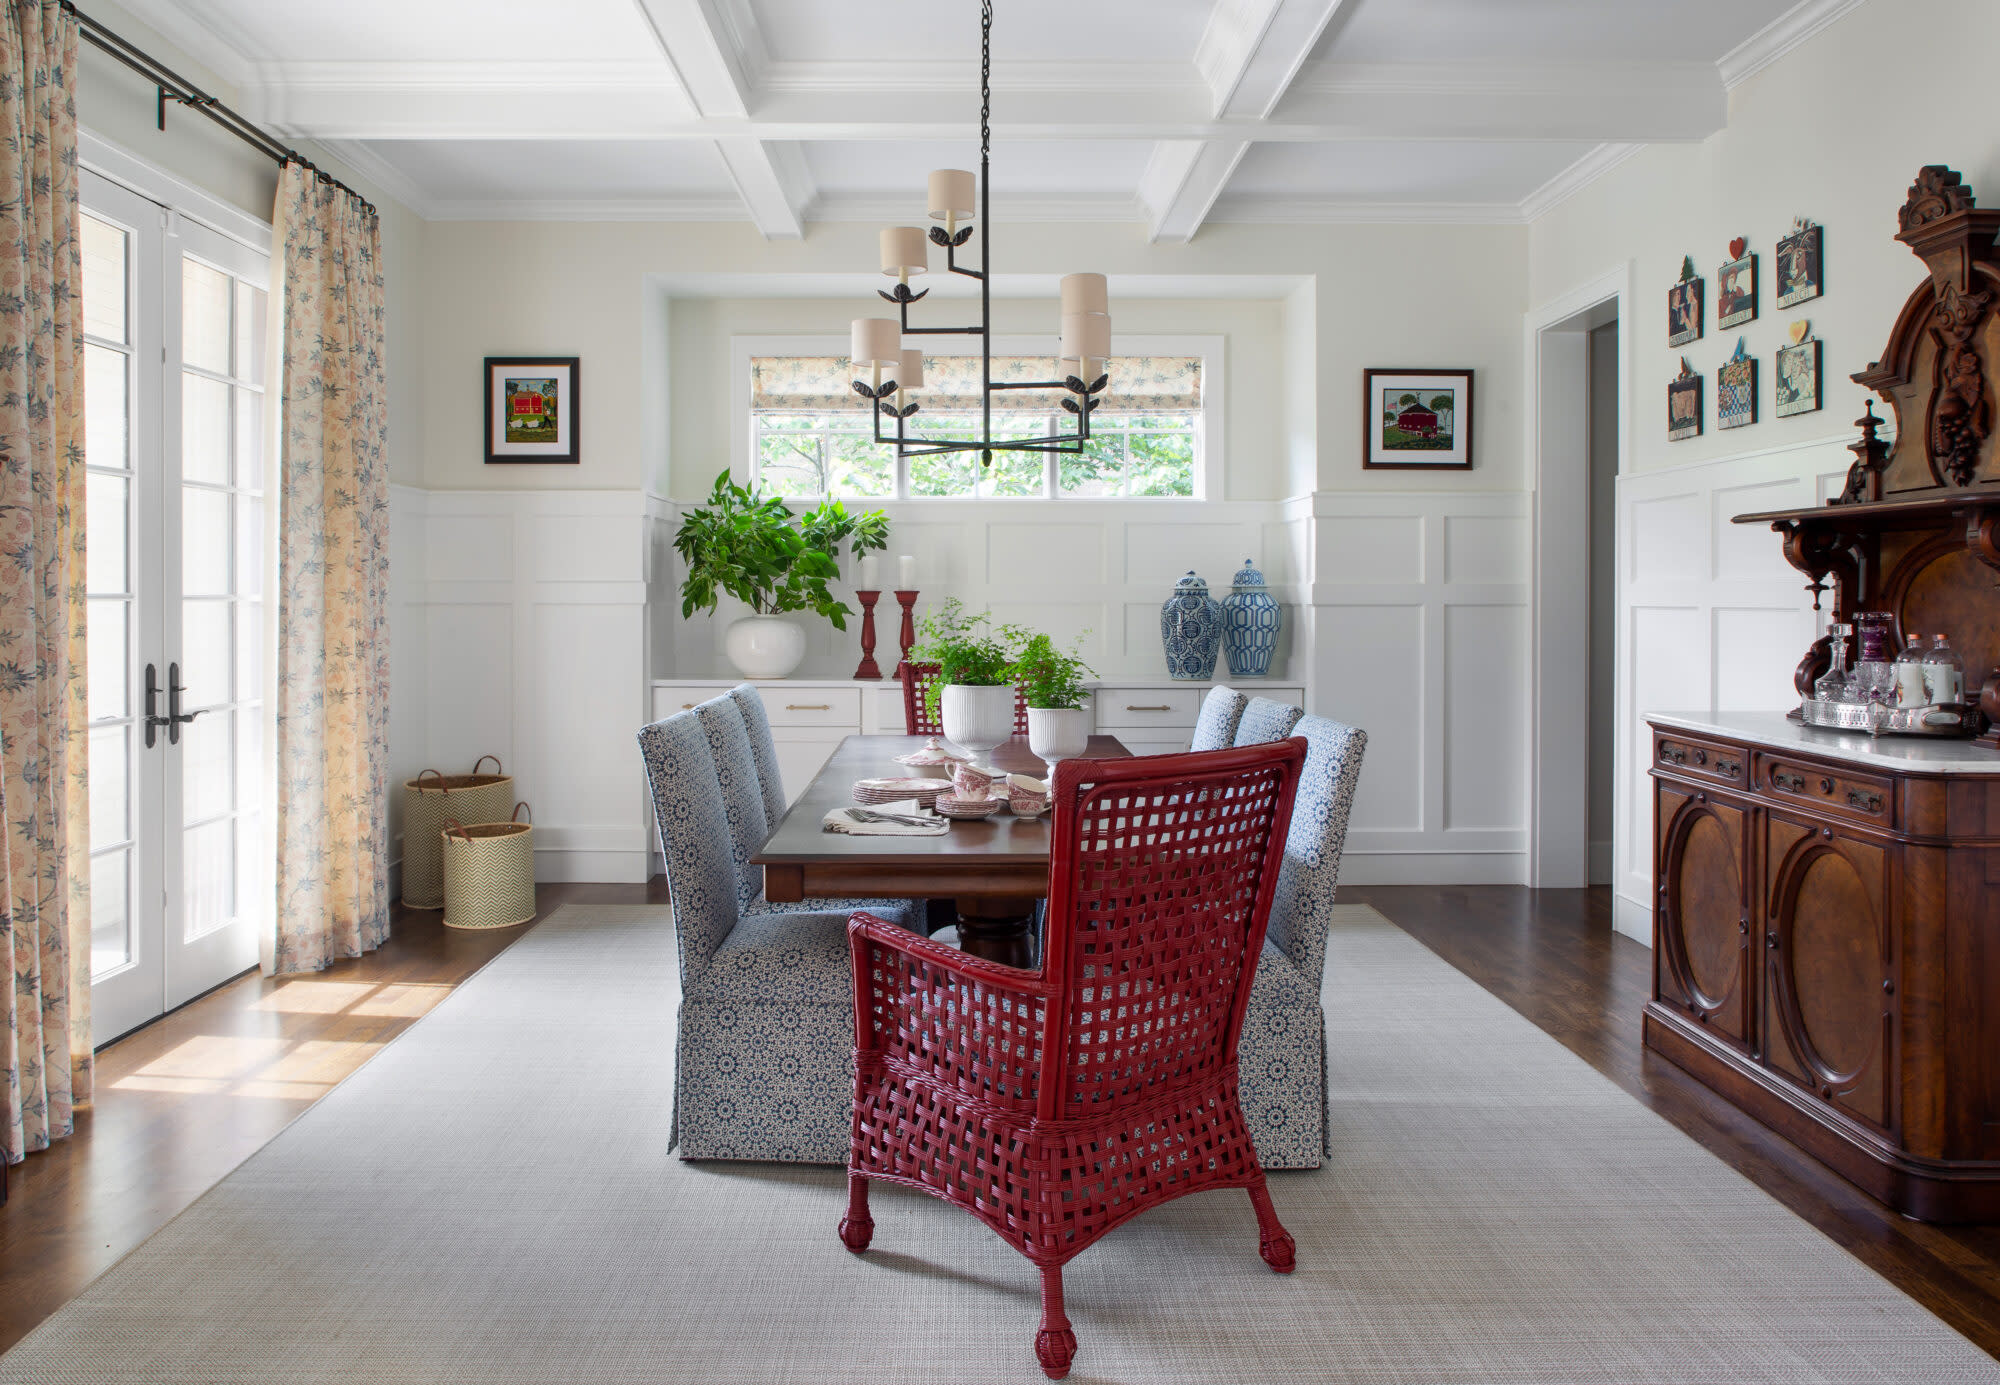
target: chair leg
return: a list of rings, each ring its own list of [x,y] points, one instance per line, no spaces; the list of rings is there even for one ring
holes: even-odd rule
[[[1045,1375],[1052,1379],[1062,1379],[1068,1374],[1076,1349],[1076,1338],[1064,1311],[1061,1266],[1041,1268],[1041,1281],[1043,1313],[1035,1344],[1036,1355]]]
[[[1279,1220],[1265,1184],[1261,1181],[1247,1190],[1259,1221],[1260,1237],[1259,1254],[1276,1273],[1292,1273],[1296,1264],[1296,1249],[1294,1240],[1286,1231]]]
[[[868,1207],[868,1180],[859,1174],[850,1174],[849,1183],[850,1198],[847,1214],[839,1223],[839,1234],[842,1241],[850,1251],[857,1253],[867,1250],[871,1243],[875,1225]]]

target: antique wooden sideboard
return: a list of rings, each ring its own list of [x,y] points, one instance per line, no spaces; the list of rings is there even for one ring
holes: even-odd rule
[[[1908,738],[1822,730],[1773,714],[1652,715],[1655,847],[1655,987],[1644,1017],[1644,1042],[1898,1210],[1925,1220],[2000,1222],[2000,739]],[[1841,623],[1866,610],[1892,615],[1899,645],[1913,633],[1946,633],[1963,657],[1983,717],[2000,726],[2000,466],[1993,423],[2000,382],[2000,211],[1979,210],[1956,173],[1934,166],[1923,169],[1899,215],[1899,235],[1931,272],[1900,313],[1880,362],[1853,377],[1889,402],[1896,438],[1885,445],[1867,417],[1842,496],[1818,508],[1737,517],[1778,531],[1787,557]],[[1794,680],[1802,698],[1830,662],[1828,639],[1807,649]]]

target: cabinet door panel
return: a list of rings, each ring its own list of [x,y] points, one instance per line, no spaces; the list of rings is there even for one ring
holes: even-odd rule
[[[1766,973],[1770,1015],[1767,1061],[1823,1099],[1884,1130],[1890,1123],[1888,1068],[1894,1009],[1892,940],[1886,923],[1889,852],[1877,844],[1845,837],[1838,830],[1795,823],[1774,815],[1770,819],[1767,857],[1770,890]]]
[[[1658,925],[1660,953],[1656,960],[1656,984],[1661,1000],[1676,1006],[1705,1027],[1743,1046],[1750,1032],[1748,925],[1748,900],[1745,890],[1746,817],[1742,809],[1663,781],[1657,786],[1660,843]]]

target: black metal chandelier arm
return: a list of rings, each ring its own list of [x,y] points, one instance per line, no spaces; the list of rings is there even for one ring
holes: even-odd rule
[[[985,334],[985,327],[976,325],[964,327],[913,327],[905,326],[901,329],[906,335],[967,335],[980,336]]]

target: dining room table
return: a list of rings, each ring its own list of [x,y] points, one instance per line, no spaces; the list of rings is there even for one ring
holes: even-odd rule
[[[765,897],[776,904],[835,898],[878,897],[953,900],[960,948],[973,956],[1027,968],[1038,964],[1040,947],[1035,905],[1048,894],[1052,808],[1034,819],[1016,817],[1005,807],[989,818],[952,820],[945,834],[933,836],[857,835],[825,830],[827,813],[856,805],[853,787],[861,779],[917,777],[896,758],[924,747],[925,736],[849,735],[778,822],[751,861],[763,868]],[[990,753],[994,771],[1045,778],[1050,767],[1032,752],[1025,737],[1017,736]],[[1114,736],[1092,735],[1081,758],[1122,758],[1131,754]]]

